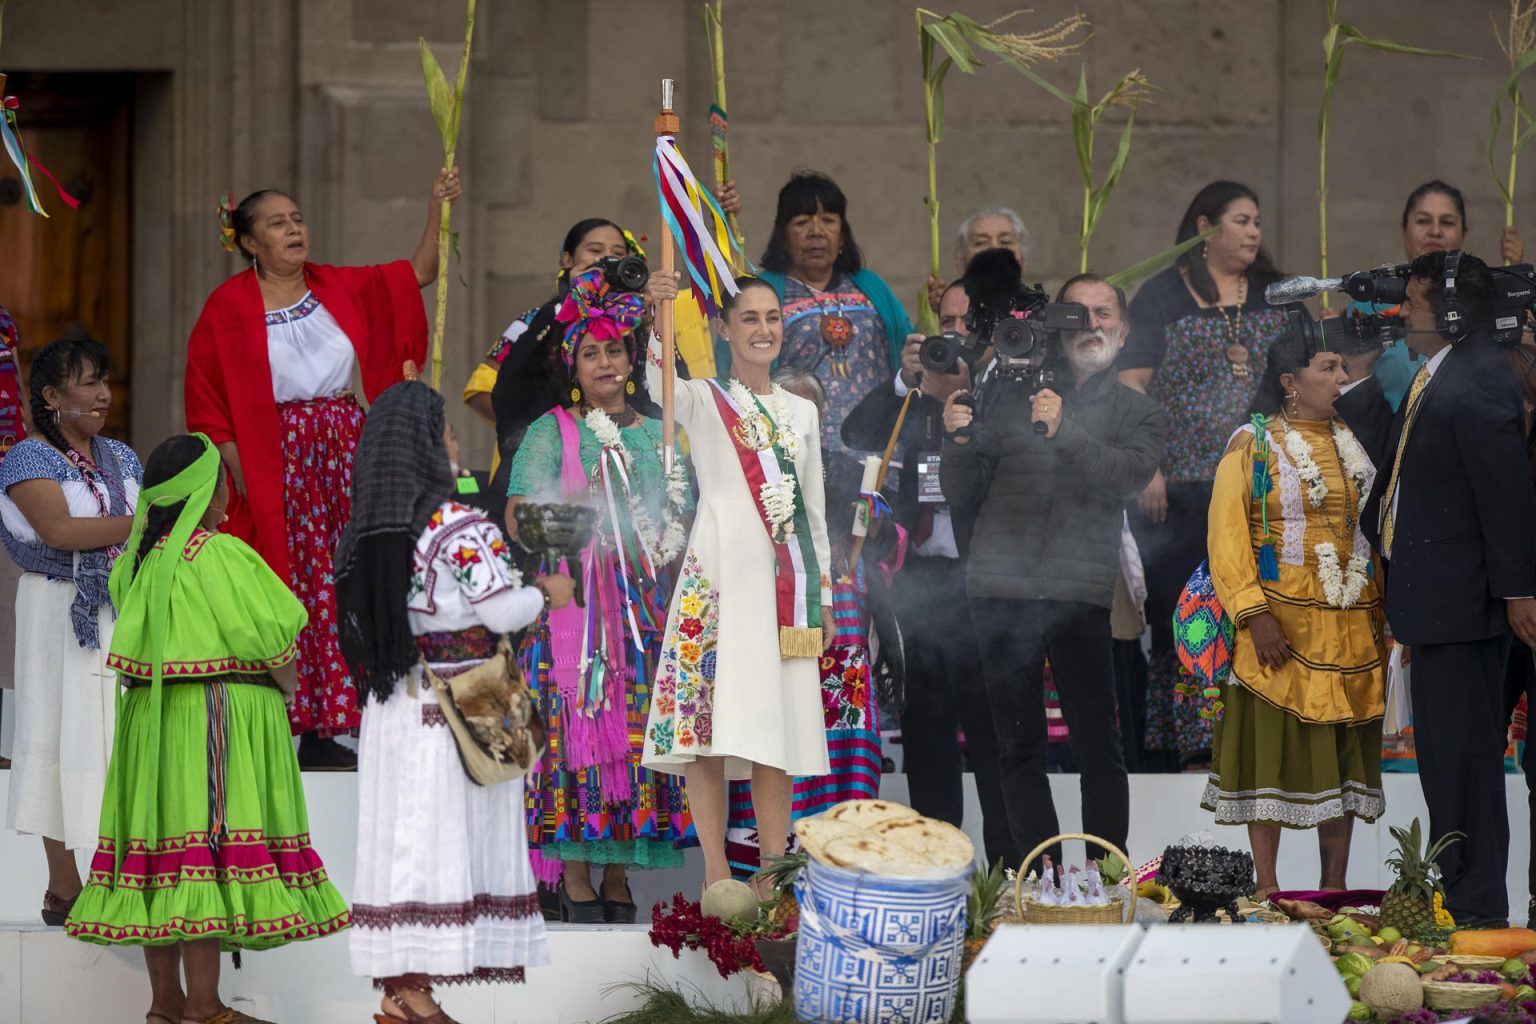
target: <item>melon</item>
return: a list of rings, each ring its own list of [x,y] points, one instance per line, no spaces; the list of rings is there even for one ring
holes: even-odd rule
[[[1373,967],[1362,978],[1358,998],[1370,1007],[1381,1019],[1392,1019],[1423,1008],[1423,983],[1414,967],[1400,963],[1381,963]]]
[[[752,922],[758,917],[759,901],[749,885],[734,879],[722,879],[709,886],[701,898],[701,913],[707,917],[714,917],[731,922]]]

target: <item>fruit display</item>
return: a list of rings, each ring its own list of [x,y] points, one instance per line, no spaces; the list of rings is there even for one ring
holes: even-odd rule
[[[1398,845],[1396,851],[1386,859],[1386,866],[1394,870],[1394,880],[1381,901],[1381,925],[1396,928],[1402,935],[1421,938],[1425,931],[1437,926],[1436,902],[1444,897],[1437,858],[1447,847],[1463,838],[1462,833],[1449,833],[1425,848],[1420,820],[1415,818],[1407,829],[1393,826],[1388,830]]]

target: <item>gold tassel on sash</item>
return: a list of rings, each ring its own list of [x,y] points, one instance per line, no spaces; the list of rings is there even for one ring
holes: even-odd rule
[[[804,657],[819,658],[823,651],[823,631],[819,628],[781,626],[779,632],[781,659]]]

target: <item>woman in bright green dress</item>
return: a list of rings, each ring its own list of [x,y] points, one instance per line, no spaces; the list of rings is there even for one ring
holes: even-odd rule
[[[66,924],[67,933],[86,942],[143,946],[152,990],[150,1024],[233,1024],[255,1020],[224,1005],[218,995],[219,951],[268,948],[332,933],[348,925],[348,908],[309,843],[307,812],[284,704],[296,686],[296,638],[308,620],[303,607],[254,550],[238,539],[217,533],[229,497],[216,449],[202,434],[169,438],[150,455],[132,535],[110,578],[112,598],[120,613],[108,660],[123,685],[101,816],[100,838],[88,881]]]

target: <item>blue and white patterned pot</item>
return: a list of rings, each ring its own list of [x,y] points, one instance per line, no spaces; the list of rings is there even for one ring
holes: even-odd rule
[[[970,874],[935,880],[892,879],[823,865],[813,860],[798,875],[795,887],[800,913],[794,988],[795,1009],[798,1020],[849,1024],[943,1024],[951,1015],[961,974]]]

